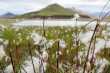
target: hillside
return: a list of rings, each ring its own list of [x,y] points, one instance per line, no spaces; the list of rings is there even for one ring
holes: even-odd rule
[[[10,12],[8,12],[0,16],[0,18],[11,18],[15,16],[16,16],[16,15]]]
[[[77,8],[77,9],[73,7],[71,8],[66,8],[69,10],[73,12],[74,13],[75,13],[79,14],[80,18],[94,18],[94,16],[90,15],[91,14],[85,11],[83,11]]]
[[[73,16],[73,12],[68,10],[65,8],[57,4],[53,4],[48,6],[47,7],[42,9],[38,11],[27,13],[23,15],[18,16],[15,18],[32,18],[41,17],[45,17],[58,16]]]

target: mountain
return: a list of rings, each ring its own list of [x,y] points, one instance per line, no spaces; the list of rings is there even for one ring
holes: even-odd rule
[[[0,18],[11,18],[15,16],[16,16],[16,15],[10,12],[8,12],[0,16]]]
[[[73,7],[71,8],[66,8],[69,10],[73,11],[73,13],[75,13],[79,14],[80,18],[87,18],[85,19],[90,18],[95,18],[95,16],[94,16],[89,13],[85,11],[83,11],[77,8],[77,9]]]
[[[62,18],[60,17],[65,18],[73,18],[75,13],[79,14],[80,18],[85,19],[83,18],[87,19],[94,18],[94,17],[89,15],[89,13],[85,12],[82,11],[73,7],[74,8],[64,8],[63,6],[56,4],[52,4],[50,5],[49,5],[46,7],[38,11],[32,12],[17,16],[14,18],[35,18],[48,17],[53,17]]]
[[[91,14],[98,17],[100,16],[101,17],[109,17],[110,15],[110,13],[108,12],[102,12],[104,13],[98,12],[93,13]]]
[[[18,18],[31,18],[44,17],[62,17],[60,16],[64,17],[62,16],[67,17],[73,17],[73,12],[69,10],[68,10],[62,6],[61,6],[57,4],[52,4],[50,5],[49,5],[46,7],[38,11],[28,13],[15,17]]]

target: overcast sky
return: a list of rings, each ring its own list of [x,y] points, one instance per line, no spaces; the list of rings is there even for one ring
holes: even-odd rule
[[[91,13],[100,12],[102,8],[104,5],[105,4],[106,4],[108,0],[0,0],[0,14],[2,14],[8,11],[8,12],[12,12],[16,14],[19,14],[29,12],[38,10],[45,7],[46,6],[53,3],[57,3],[60,4],[65,7],[73,7],[86,11]]]

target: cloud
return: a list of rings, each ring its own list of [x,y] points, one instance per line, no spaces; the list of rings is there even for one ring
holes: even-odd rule
[[[47,5],[49,4],[44,4],[47,2],[44,3],[43,1],[37,2],[37,0],[32,0],[34,1],[30,0],[18,0],[20,1],[14,0],[0,0],[0,6],[1,4],[0,8],[0,12],[3,12],[4,9],[5,13],[7,11],[12,12],[17,14],[21,14],[24,13],[38,10],[46,6]]]
[[[68,4],[81,5],[83,4],[88,5],[103,5],[108,1],[106,0],[54,0],[52,1],[57,3],[64,4]]]
[[[0,0],[0,2],[10,3],[8,4],[13,3],[36,3],[43,4],[47,4],[52,0]]]

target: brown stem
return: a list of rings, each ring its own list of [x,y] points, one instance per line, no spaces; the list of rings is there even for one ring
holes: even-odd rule
[[[79,46],[77,45],[79,45],[79,41],[78,37],[79,35],[78,34],[78,30],[77,23],[78,19],[76,19],[76,28],[75,33],[76,39],[75,37],[76,41],[75,42],[76,46],[74,47],[76,47],[77,57],[77,68],[79,65],[79,58],[78,60],[79,53],[78,55],[79,50]]]
[[[45,38],[45,17],[43,17],[43,35]]]
[[[92,62],[94,57],[95,51],[96,48],[95,48],[96,36],[94,38],[93,49],[93,51],[91,61]]]
[[[58,40],[58,44],[57,55],[57,71],[55,72],[59,73],[59,42]]]
[[[9,49],[9,54],[10,56],[13,69],[13,72],[16,73],[17,73],[16,70],[13,60],[12,55],[10,50]]]
[[[98,20],[97,23],[93,33],[92,37],[90,41],[89,47],[87,53],[86,60],[84,64],[84,68],[83,73],[85,73],[86,67],[86,63],[88,60],[90,50],[94,36],[95,36],[97,29],[99,25]]]
[[[25,73],[27,73],[27,71],[25,70],[23,66],[22,65],[22,69],[23,69]]]
[[[30,43],[28,43],[29,51],[30,57],[31,55],[31,60],[34,72],[35,73],[36,73],[34,63],[32,58],[32,54],[31,49],[33,48],[30,47]]]

